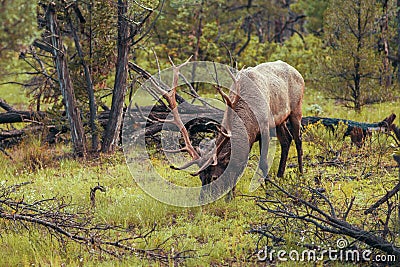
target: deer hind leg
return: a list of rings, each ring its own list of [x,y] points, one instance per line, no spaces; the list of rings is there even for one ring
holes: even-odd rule
[[[303,173],[303,164],[302,160],[303,154],[302,144],[301,129],[301,113],[298,115],[292,114],[289,116],[289,120],[291,124],[292,128],[291,131],[293,138],[294,138],[297,152],[298,161],[299,169],[300,173]]]
[[[281,155],[277,176],[282,178],[285,171],[286,165],[291,142],[292,140],[292,136],[286,125],[286,122],[281,123],[283,124],[277,126],[276,129],[277,136],[281,146]]]

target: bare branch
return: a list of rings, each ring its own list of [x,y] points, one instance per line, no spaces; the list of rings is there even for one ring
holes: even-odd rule
[[[386,202],[400,190],[400,181],[393,189],[389,191],[381,198],[375,203],[368,208],[368,209],[364,211],[364,214],[368,214],[375,210],[377,208],[381,205]]]

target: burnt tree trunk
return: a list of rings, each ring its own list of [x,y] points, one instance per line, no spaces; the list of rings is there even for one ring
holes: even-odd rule
[[[128,38],[130,34],[129,24],[126,18],[128,9],[128,1],[118,0],[118,41],[117,39],[118,52],[114,88],[112,100],[112,104],[109,118],[103,138],[102,148],[101,149],[103,153],[113,153],[118,144],[120,136],[120,131],[123,118],[123,107],[127,86],[128,56],[130,45],[130,39]]]
[[[54,3],[53,2],[48,5],[46,13],[46,20],[48,28],[51,34],[52,51],[60,85],[60,89],[63,96],[63,99],[71,129],[71,134],[75,155],[82,157],[86,157],[86,144],[85,135],[79,109],[76,105],[74,91],[70,77],[67,62],[66,52],[63,46],[61,35],[57,22],[57,17]]]

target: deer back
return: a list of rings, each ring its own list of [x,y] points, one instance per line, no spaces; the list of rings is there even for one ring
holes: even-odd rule
[[[284,122],[292,112],[301,112],[301,108],[304,86],[304,81],[300,73],[294,68],[288,64],[282,61],[264,63],[252,68],[248,68],[239,73],[240,95],[241,99],[246,102],[248,107],[252,110],[261,127],[273,127]],[[237,112],[243,112],[240,108]],[[254,125],[252,130],[255,130]],[[273,120],[269,117],[272,116]]]

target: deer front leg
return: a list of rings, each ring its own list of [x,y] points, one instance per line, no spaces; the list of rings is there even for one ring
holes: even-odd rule
[[[259,143],[260,152],[259,167],[261,170],[263,174],[263,177],[266,178],[268,174],[268,153],[270,137],[269,130],[268,128],[266,131],[265,129],[265,133],[262,133]]]
[[[281,146],[281,155],[278,172],[277,175],[279,177],[283,177],[284,171],[285,173],[286,163],[290,147],[290,145],[292,140],[292,136],[286,125],[286,122],[281,123],[283,124],[277,126],[276,128],[277,136]]]

